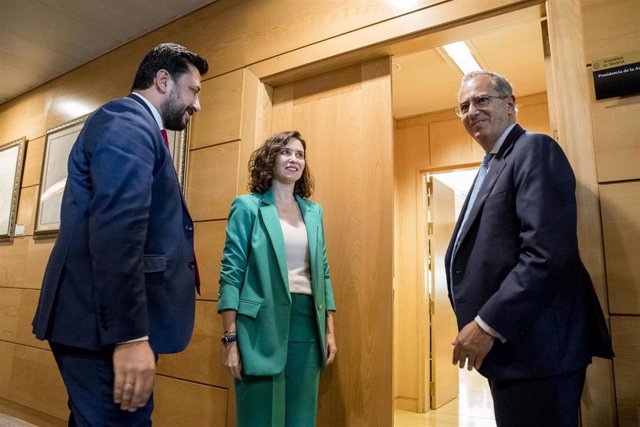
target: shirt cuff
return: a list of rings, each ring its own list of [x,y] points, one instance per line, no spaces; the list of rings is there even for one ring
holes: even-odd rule
[[[485,322],[480,316],[476,316],[475,319],[474,319],[483,330],[490,335],[498,339],[504,344],[507,340],[500,334]]]
[[[122,344],[132,343],[136,342],[147,341],[149,340],[149,336],[146,336],[142,337],[134,339],[121,342],[117,343],[117,345]]]

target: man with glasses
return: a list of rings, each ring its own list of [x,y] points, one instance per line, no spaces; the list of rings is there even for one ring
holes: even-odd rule
[[[487,153],[457,223],[445,258],[450,298],[457,318],[459,333],[453,343],[453,363],[470,370],[474,368],[489,379],[497,426],[576,426],[586,369],[593,356],[611,358],[613,354],[606,324],[588,273],[579,257],[576,230],[575,180],[570,164],[558,144],[546,135],[527,132],[516,123],[516,105],[511,86],[504,76],[486,71],[478,71],[464,75],[459,93],[459,104],[456,110],[466,130]]]

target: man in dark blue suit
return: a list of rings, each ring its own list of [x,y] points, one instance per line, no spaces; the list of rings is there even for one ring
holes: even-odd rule
[[[47,265],[33,328],[37,338],[49,341],[69,395],[70,425],[89,426],[118,425],[150,425],[153,406],[152,394],[157,354],[179,352],[185,348],[192,334],[197,276],[193,246],[193,224],[184,202],[170,153],[165,143],[164,129],[184,130],[191,114],[199,111],[200,77],[208,71],[207,60],[179,45],[167,43],[158,46],[148,53],[138,69],[130,96],[104,104],[88,118],[70,153],[67,180],[62,203],[60,231]]]
[[[462,80],[457,111],[467,131],[488,154],[462,210],[445,258],[450,298],[457,318],[459,333],[454,342],[453,362],[463,368],[476,369],[489,380],[498,426],[576,426],[586,369],[593,356],[611,358],[613,354],[607,327],[591,281],[578,253],[576,221],[575,179],[570,164],[558,144],[546,135],[527,132],[516,123],[516,108],[511,86],[503,76],[485,71],[468,73]]]

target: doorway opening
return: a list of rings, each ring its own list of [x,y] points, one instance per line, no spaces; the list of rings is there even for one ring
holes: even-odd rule
[[[428,425],[437,410],[439,419],[449,418],[458,426],[493,423],[492,402],[486,380],[476,372],[461,371],[451,364],[451,343],[458,331],[447,295],[443,259],[456,220],[484,152],[467,133],[454,111],[459,84],[463,74],[442,48],[443,44],[464,41],[482,68],[504,74],[513,85],[518,107],[518,122],[528,130],[552,134],[549,116],[543,30],[544,16],[521,20],[502,20],[503,24],[494,26],[479,24],[476,31],[443,31],[441,45],[392,57],[392,89],[394,124],[394,398],[396,426]]]

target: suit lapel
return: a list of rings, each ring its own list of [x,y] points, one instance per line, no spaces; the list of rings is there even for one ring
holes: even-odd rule
[[[463,243],[468,231],[481,210],[487,197],[490,193],[498,178],[506,165],[508,155],[511,151],[518,138],[525,132],[523,128],[516,124],[507,136],[496,155],[493,159],[480,189],[477,195],[459,239],[459,247]],[[464,215],[464,210],[460,215],[460,221]],[[465,203],[468,203],[468,195]]]
[[[260,210],[260,214],[274,251],[283,283],[286,285],[288,284],[288,274],[284,238],[277,210],[271,189],[262,195]]]

